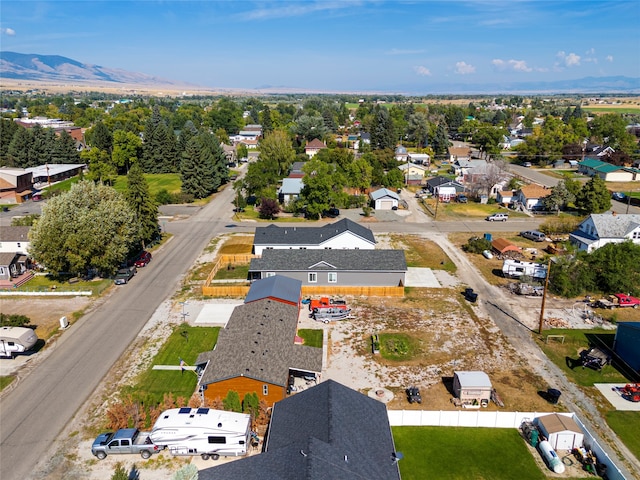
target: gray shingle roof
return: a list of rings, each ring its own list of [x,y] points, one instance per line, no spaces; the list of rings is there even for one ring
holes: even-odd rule
[[[602,214],[590,214],[599,238],[622,238],[640,225],[640,214],[621,214],[613,215],[609,213]]]
[[[332,249],[322,250],[287,250],[272,249],[263,251],[262,258],[255,258],[251,260],[249,271],[254,272],[272,271],[277,272],[308,271],[309,269],[320,270],[352,271],[356,272],[363,271],[406,271],[407,269],[404,251],[400,250],[336,250]]]
[[[347,479],[400,480],[398,467],[392,460],[392,454],[395,450],[385,405],[334,381],[328,380],[316,386],[276,403],[273,410],[265,452],[261,454],[201,471],[198,477],[202,480],[239,478],[269,480],[340,480]]]
[[[235,308],[225,328],[220,331],[215,350],[199,354],[196,364],[208,363],[200,383],[205,385],[227,379],[243,376],[285,387],[290,368],[313,372],[322,372],[322,349],[294,344],[298,317],[298,307],[269,299],[262,299]]]
[[[291,278],[279,275],[274,276],[259,280],[252,283],[244,303],[249,303],[258,300],[267,298],[280,299],[285,301],[297,305],[300,299],[302,282]]]
[[[377,243],[371,230],[349,219],[342,219],[337,222],[320,227],[280,227],[273,224],[266,227],[257,227],[254,236],[254,245],[320,245],[333,238],[346,232],[350,232],[355,235],[373,244]]]
[[[11,242],[29,242],[28,233],[31,228],[30,226],[3,226],[0,230],[0,241]]]

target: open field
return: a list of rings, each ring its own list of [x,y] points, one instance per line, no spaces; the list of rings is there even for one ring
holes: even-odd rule
[[[167,173],[169,174],[143,174],[149,188],[149,194],[153,199],[162,190],[166,190],[169,194],[179,193],[181,189],[181,182],[179,174]],[[121,175],[116,178],[114,186],[115,189],[121,193],[125,192],[127,187],[127,178],[125,175]]]

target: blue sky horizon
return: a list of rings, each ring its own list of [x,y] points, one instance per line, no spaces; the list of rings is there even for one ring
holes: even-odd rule
[[[1,3],[0,35],[2,50],[28,54],[61,55],[84,63],[129,71],[212,88],[249,89],[272,87],[322,91],[424,91],[444,85],[516,84],[526,82],[555,82],[587,77],[623,76],[640,78],[640,10],[636,1],[548,1],[542,0],[408,1],[357,0],[337,1],[85,1],[5,1]]]

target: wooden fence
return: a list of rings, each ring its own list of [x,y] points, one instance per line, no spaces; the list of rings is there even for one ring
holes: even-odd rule
[[[215,297],[236,297],[245,298],[249,290],[249,286],[240,285],[218,286],[206,285],[202,287],[202,292],[204,296]]]
[[[302,293],[303,297],[314,296],[324,296],[343,295],[354,296],[393,297],[404,297],[404,287],[362,286],[302,286]]]
[[[208,295],[204,290],[205,288],[210,287],[212,281],[219,270],[223,267],[230,265],[234,266],[239,265],[244,265],[250,263],[251,259],[258,257],[252,254],[224,254],[219,256],[207,278],[204,284],[203,291],[203,295]]]

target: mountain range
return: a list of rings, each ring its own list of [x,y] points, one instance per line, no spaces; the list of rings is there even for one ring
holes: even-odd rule
[[[177,87],[187,87],[203,89],[215,87],[204,87],[133,72],[83,63],[63,56],[52,55],[25,54],[6,51],[0,51],[0,79],[11,79],[29,82],[52,82],[110,86],[156,86],[160,88]],[[443,94],[496,94],[500,93],[523,94],[574,94],[587,93],[610,94],[640,94],[640,78],[618,76],[608,77],[588,77],[580,79],[545,82],[522,82],[483,84],[446,84],[429,86],[426,92],[424,86],[406,84],[393,85],[392,91],[410,95]],[[261,86],[253,89],[262,93],[286,93],[291,92],[304,93],[303,89],[292,86],[287,87]],[[376,93],[391,91],[381,86]]]

